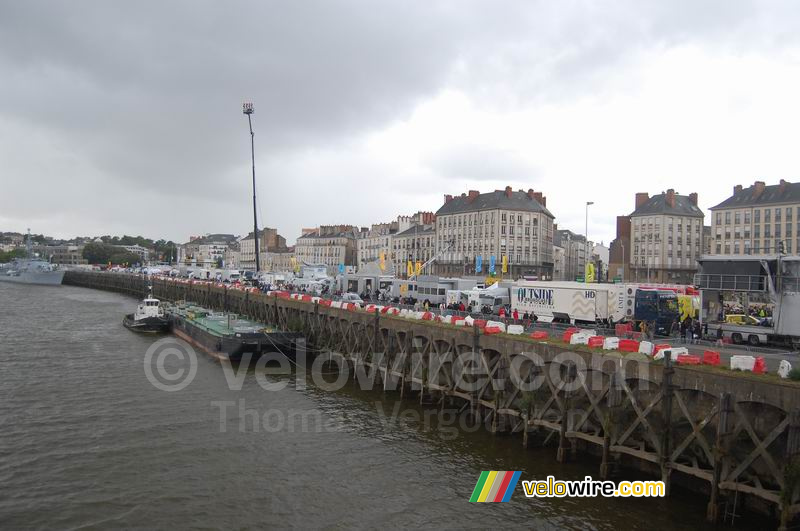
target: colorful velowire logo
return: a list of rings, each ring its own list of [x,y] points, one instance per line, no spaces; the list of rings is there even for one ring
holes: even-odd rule
[[[508,502],[519,480],[521,473],[520,471],[482,471],[469,502]]]

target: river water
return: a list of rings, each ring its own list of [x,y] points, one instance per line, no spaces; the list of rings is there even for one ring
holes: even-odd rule
[[[256,374],[251,368],[238,391],[230,384],[220,363],[198,353],[195,378],[179,392],[164,392],[150,382],[143,367],[147,351],[159,338],[139,336],[121,327],[122,316],[134,310],[136,300],[116,294],[73,287],[22,286],[0,282],[0,529],[54,528],[67,529],[148,528],[351,528],[404,527],[486,528],[499,526],[588,529],[695,529],[704,525],[706,497],[677,490],[670,499],[526,499],[519,484],[510,503],[467,503],[481,470],[520,470],[522,479],[578,479],[598,473],[596,460],[558,465],[553,448],[521,448],[521,436],[494,436],[482,431],[467,433],[433,419],[413,400],[398,401],[398,393],[360,390],[352,383],[337,391],[323,391],[310,380],[304,390],[291,385],[281,390],[265,390],[259,382],[294,382],[290,376]],[[176,356],[166,356],[164,371],[175,374],[184,363]]]

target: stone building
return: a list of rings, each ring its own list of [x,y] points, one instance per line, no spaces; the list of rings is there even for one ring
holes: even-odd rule
[[[355,266],[357,258],[356,243],[360,232],[358,228],[352,225],[323,225],[315,229],[304,229],[304,234],[297,239],[294,255],[298,263],[325,265],[329,273],[335,273],[340,266]]]
[[[648,193],[636,193],[635,211],[630,215],[633,244],[630,260],[632,281],[670,283],[692,283],[697,269],[697,259],[702,255],[704,214],[698,206],[698,197],[696,193],[681,195],[670,189],[665,192],[650,197]]]
[[[277,233],[277,229],[271,228],[259,229],[259,258],[261,271],[273,271],[267,264],[269,253],[273,253],[272,259],[275,260],[275,256],[284,254],[288,252],[285,238]],[[252,231],[246,237],[239,239],[239,249],[240,251],[238,268],[246,271],[255,271],[255,241]]]
[[[446,195],[444,204],[436,213],[436,271],[439,275],[459,276],[473,274],[488,274],[492,257],[495,263],[495,272],[499,277],[502,273],[503,256],[507,262],[508,270],[504,276],[513,278],[531,275],[544,279],[553,277],[553,215],[546,209],[546,199],[541,192],[527,191],[513,191],[510,186],[502,190],[484,193],[473,190],[459,196]],[[477,271],[479,262],[481,271]]]
[[[408,262],[412,262],[412,269],[416,275],[416,262],[424,265],[433,257],[436,251],[436,233],[434,224],[417,224],[393,236],[391,258],[393,267],[396,275],[404,278],[408,278]],[[423,270],[420,274],[430,274],[436,265],[432,264]]]
[[[194,264],[206,268],[212,268],[217,266],[224,258],[225,252],[229,245],[237,240],[237,237],[231,234],[209,234],[199,237],[190,237],[190,241],[180,246],[179,263]]]
[[[719,255],[751,255],[782,254],[798,255],[800,246],[800,183],[791,183],[781,180],[779,184],[767,186],[764,181],[757,181],[746,189],[739,185],[734,187],[732,196],[711,208],[711,233],[710,254]]]

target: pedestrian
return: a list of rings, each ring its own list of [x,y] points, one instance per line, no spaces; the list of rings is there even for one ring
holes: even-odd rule
[[[519,314],[517,309],[514,309],[512,315],[513,320],[515,324],[516,324],[519,319]]]
[[[502,306],[499,310],[499,315],[500,319],[504,319],[506,314],[505,313],[505,308],[503,307]]]
[[[687,344],[693,343],[693,321],[691,317],[687,317],[684,322],[685,324],[685,339]]]
[[[718,327],[716,333],[716,346],[723,346],[723,331],[721,327]]]

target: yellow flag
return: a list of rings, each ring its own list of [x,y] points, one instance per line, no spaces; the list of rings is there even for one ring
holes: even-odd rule
[[[585,282],[587,283],[596,281],[595,280],[595,269],[594,264],[590,263],[586,263],[585,274]]]
[[[422,266],[421,262],[417,261],[416,264],[416,274],[417,276],[421,275],[422,270]]]
[[[382,252],[380,254],[380,268],[383,272],[384,271],[386,266],[385,261],[385,254],[386,253]]]
[[[409,277],[413,276],[414,272],[414,269],[411,261],[409,260],[407,263],[407,276]]]
[[[508,260],[507,255],[503,255],[502,258],[502,266],[501,271],[502,273],[506,273],[508,268]]]

